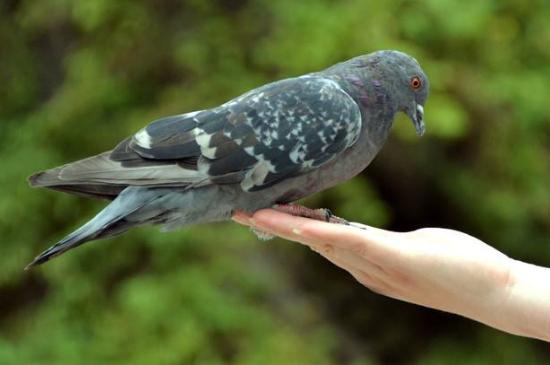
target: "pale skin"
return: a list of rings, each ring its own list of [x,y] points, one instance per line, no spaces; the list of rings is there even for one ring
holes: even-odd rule
[[[270,209],[264,209],[251,216],[238,211],[232,218],[237,222],[280,237],[306,245],[334,264],[350,273],[354,278],[374,292],[397,299],[461,315],[509,333],[538,339],[550,342],[550,269],[514,260],[481,241],[462,232],[438,228],[425,228],[409,232],[394,232],[354,223],[347,225],[329,223],[290,215]]]

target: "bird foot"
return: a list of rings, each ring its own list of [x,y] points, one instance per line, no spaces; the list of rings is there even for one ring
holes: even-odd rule
[[[272,208],[278,211],[295,216],[303,217],[327,222],[331,223],[349,225],[348,221],[344,219],[334,215],[330,210],[325,208],[315,209],[308,208],[304,206],[296,204],[277,204]]]

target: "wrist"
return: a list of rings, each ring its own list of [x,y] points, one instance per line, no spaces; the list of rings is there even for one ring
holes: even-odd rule
[[[510,259],[508,279],[501,289],[493,305],[493,323],[488,324],[511,333],[518,335],[550,341],[550,269],[529,264],[516,260]]]

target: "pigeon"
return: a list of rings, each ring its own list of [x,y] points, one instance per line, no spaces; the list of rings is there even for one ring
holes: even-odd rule
[[[160,225],[165,231],[195,224],[228,220],[237,210],[249,213],[274,206],[285,207],[291,213],[306,215],[308,208],[298,209],[290,204],[309,195],[334,186],[353,177],[366,168],[384,144],[397,112],[404,112],[411,120],[419,136],[425,132],[423,114],[429,88],[428,78],[417,61],[407,54],[393,50],[384,50],[356,57],[323,70],[266,84],[213,108],[162,118],[152,122],[107,152],[32,175],[29,179],[30,186],[47,188],[83,196],[111,200],[109,204],[92,219],[35,258],[26,268],[38,265],[86,242],[118,235],[133,227],[146,224]]]

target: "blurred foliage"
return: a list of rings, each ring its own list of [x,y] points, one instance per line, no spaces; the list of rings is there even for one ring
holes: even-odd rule
[[[31,273],[22,273],[22,268],[34,255],[91,216],[103,203],[46,191],[29,190],[24,179],[29,173],[109,149],[124,137],[157,117],[214,106],[263,83],[323,68],[339,61],[378,49],[397,48],[415,55],[431,78],[431,95],[426,107],[427,135],[418,140],[410,123],[399,117],[385,149],[361,177],[309,199],[308,205],[329,207],[343,217],[395,229],[441,226],[464,230],[481,238],[513,257],[550,266],[550,102],[550,5],[546,0],[466,1],[437,0],[417,1],[312,0],[138,1],[3,0],[0,4],[0,124],[2,173],[0,177],[0,364],[285,364],[541,364],[550,362],[550,351],[539,343],[503,334],[467,320],[374,295],[307,249],[280,241],[267,244],[257,242],[246,229],[227,223],[163,234],[152,228],[137,229],[122,237],[85,246]]]

